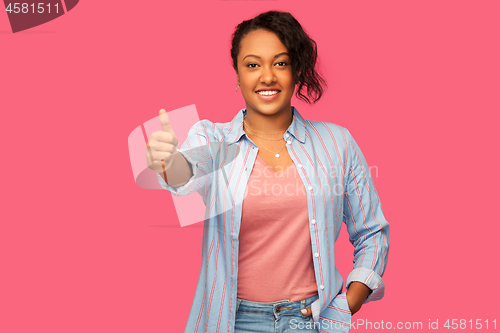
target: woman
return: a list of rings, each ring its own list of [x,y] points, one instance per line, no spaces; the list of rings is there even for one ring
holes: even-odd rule
[[[335,124],[304,119],[290,101],[297,87],[296,96],[309,103],[318,101],[322,94],[324,81],[315,70],[317,55],[316,45],[290,13],[269,11],[239,24],[233,34],[231,54],[238,83],[246,105],[230,123],[213,123],[204,119],[193,126],[180,150],[176,149],[178,142],[164,109],[159,112],[163,130],[153,133],[149,140],[148,166],[157,173],[160,184],[174,195],[186,195],[196,191],[202,196],[207,208],[204,228],[201,272],[185,332],[348,332],[352,314],[356,313],[364,303],[382,298],[385,289],[382,277],[387,263],[389,226],[386,220],[364,156],[348,130]],[[355,246],[354,268],[346,280],[347,292],[342,292],[343,280],[335,266],[334,247],[342,222],[346,223],[351,243]]]

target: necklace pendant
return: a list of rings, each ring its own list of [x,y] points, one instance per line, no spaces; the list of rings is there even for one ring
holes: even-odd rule
[[[275,156],[276,158],[280,158],[278,157],[281,155],[277,154]]]

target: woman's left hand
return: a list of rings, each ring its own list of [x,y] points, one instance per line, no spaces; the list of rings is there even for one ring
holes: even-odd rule
[[[301,310],[301,313],[306,316],[312,316],[312,312],[311,307],[309,307]],[[359,307],[358,306],[354,312],[353,309],[354,309],[349,302],[349,300],[347,297],[347,293],[346,292],[346,297],[348,300],[347,300],[349,308],[351,311],[351,315],[358,311],[361,306],[360,304]]]
[[[359,311],[364,302],[371,292],[371,289],[364,284],[360,282],[355,281],[350,284],[349,288],[346,293],[346,297],[348,305],[352,315]]]
[[[364,302],[371,292],[371,289],[364,284],[360,282],[355,281],[350,284],[349,288],[346,293],[346,297],[348,305],[352,315],[359,311]],[[302,314],[306,316],[312,316],[312,311],[310,307],[301,310]]]

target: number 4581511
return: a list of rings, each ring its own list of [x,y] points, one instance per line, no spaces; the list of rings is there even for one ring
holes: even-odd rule
[[[51,11],[51,4],[49,3],[44,6],[44,3],[40,3],[36,4],[37,5],[36,12],[35,11],[35,3],[30,4],[26,3],[9,3],[6,9],[7,12],[12,13],[30,13],[28,12],[34,13],[44,13],[45,9],[49,14]],[[52,4],[55,8],[55,13],[58,13],[58,3],[54,4]],[[29,6],[30,8],[31,6],[31,12],[30,10]]]
[[[496,329],[496,319],[491,321],[491,323],[486,319],[487,320],[477,319],[475,321],[471,319],[467,321],[466,319],[448,319],[443,326],[449,329],[480,329],[484,328],[487,329],[491,328]]]

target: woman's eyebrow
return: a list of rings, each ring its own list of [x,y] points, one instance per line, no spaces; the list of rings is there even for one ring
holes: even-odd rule
[[[276,58],[282,55],[286,55],[288,56],[290,55],[286,52],[281,52],[283,53],[280,53],[274,56],[274,58]],[[243,58],[243,60],[248,57],[253,57],[258,58],[260,59],[261,57],[251,54],[248,55]]]

